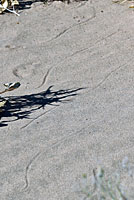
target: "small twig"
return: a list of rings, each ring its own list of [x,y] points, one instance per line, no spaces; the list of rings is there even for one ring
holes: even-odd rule
[[[15,14],[15,15],[20,16],[15,10],[11,10],[5,7],[0,4],[0,7],[3,8],[8,11]]]
[[[18,14],[15,10],[11,10],[7,8],[5,9],[10,12],[16,14],[14,15],[20,16],[20,14]]]
[[[4,91],[0,92],[0,94],[6,93],[6,92],[14,90],[13,88],[8,88],[10,89],[5,89]]]
[[[6,92],[11,91],[18,88],[19,86],[20,88],[20,83],[18,82],[14,83],[10,83],[9,85],[3,84],[7,87],[9,87],[3,91],[0,92],[0,94],[2,94]]]

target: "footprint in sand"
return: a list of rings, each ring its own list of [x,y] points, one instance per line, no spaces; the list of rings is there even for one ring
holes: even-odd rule
[[[35,69],[35,65],[34,65],[31,63],[27,64],[22,64],[14,68],[13,71],[12,71],[15,76],[21,79],[26,79],[31,77],[37,73]]]

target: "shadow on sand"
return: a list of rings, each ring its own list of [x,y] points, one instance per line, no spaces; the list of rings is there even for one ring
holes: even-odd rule
[[[43,109],[44,109],[46,105],[57,106],[59,106],[60,103],[65,103],[70,101],[72,100],[68,98],[71,97],[73,97],[77,95],[78,95],[77,92],[86,88],[68,89],[64,90],[52,91],[52,87],[54,86],[50,86],[47,90],[39,93],[21,96],[9,96],[5,98],[9,100],[8,101],[7,104],[6,104],[4,112],[0,113],[0,119],[2,119],[4,117],[9,118],[9,120],[0,122],[0,127],[7,126],[8,124],[6,123],[15,121],[26,118],[29,118],[32,113],[42,108]]]
[[[41,2],[45,4],[54,2],[55,1],[60,1],[58,0],[19,0],[19,7],[18,5],[17,9],[20,10],[30,9],[32,4],[37,2]],[[63,2],[67,2],[68,4],[72,2],[69,0],[60,0]],[[74,0],[77,2],[85,1],[85,2],[89,0]]]
[[[30,9],[32,4],[36,2],[34,1],[29,1],[31,0],[25,1],[20,0],[19,3],[18,10],[21,10]]]

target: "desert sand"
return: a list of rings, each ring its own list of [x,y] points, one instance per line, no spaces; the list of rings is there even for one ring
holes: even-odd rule
[[[114,4],[111,0],[91,0],[87,1],[67,3],[57,2],[47,5],[40,2],[25,1],[21,2],[19,11],[20,17],[10,13],[6,12],[0,16],[0,91],[4,89],[3,83],[20,82],[21,86],[17,89],[6,93],[0,96],[8,99],[8,104],[1,116],[0,123],[0,200],[78,200],[79,196],[76,191],[76,186],[84,172],[92,175],[92,171],[100,162],[106,169],[110,170],[114,164],[119,162],[127,155],[133,162],[134,138],[134,70],[133,62],[134,46],[134,10],[125,5]]]

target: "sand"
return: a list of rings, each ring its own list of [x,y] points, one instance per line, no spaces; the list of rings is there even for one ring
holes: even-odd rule
[[[97,167],[98,163],[102,163],[106,169],[110,170],[114,164],[119,162],[126,156],[133,161],[134,139],[134,71],[133,60],[134,38],[133,30],[134,26],[134,14],[133,9],[129,9],[127,5],[114,4],[111,0],[93,0],[91,1],[73,2],[69,4],[58,2],[46,5],[40,2],[35,3],[30,1],[21,2],[20,17],[7,12],[0,16],[0,92],[4,89],[3,84],[7,82],[20,82],[21,86],[17,89],[0,96],[8,99],[7,109],[2,114],[0,124],[0,200],[76,200],[80,198],[75,188],[83,173],[87,173],[91,176],[93,168]]]

